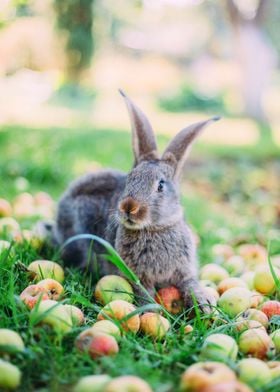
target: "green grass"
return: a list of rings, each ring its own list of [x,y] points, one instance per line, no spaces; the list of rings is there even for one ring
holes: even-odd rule
[[[19,268],[18,260],[27,265],[35,259],[44,257],[60,261],[55,250],[45,248],[39,251],[25,243],[21,245],[14,245],[10,252],[3,252],[0,256],[0,326],[18,331],[25,342],[26,350],[21,354],[11,355],[11,361],[19,366],[23,374],[22,384],[18,391],[71,391],[72,386],[82,375],[107,373],[113,376],[132,374],[145,378],[156,392],[177,392],[181,375],[188,365],[199,360],[200,349],[206,336],[211,333],[222,332],[238,337],[233,329],[232,322],[225,324],[218,320],[209,327],[206,316],[197,317],[189,322],[185,313],[177,321],[170,317],[172,327],[165,341],[157,342],[140,334],[126,334],[120,341],[120,353],[114,358],[106,357],[93,361],[85,354],[78,353],[74,345],[75,337],[86,327],[75,328],[60,340],[50,329],[32,324],[27,310],[22,305],[18,297],[21,292],[29,283],[26,273]],[[228,243],[234,245],[244,242],[258,242],[266,245],[269,239],[279,238],[279,225],[275,207],[279,198],[279,163],[275,158],[277,154],[275,147],[271,146],[264,150],[260,147],[222,149],[218,147],[209,148],[199,144],[194,151],[191,162],[187,165],[182,184],[182,200],[188,220],[200,237],[199,254],[202,263],[211,262],[213,258],[211,247],[217,243]],[[107,130],[77,129],[28,129],[17,127],[5,127],[0,132],[0,196],[11,200],[22,191],[35,192],[41,190],[49,192],[56,200],[69,182],[93,162],[95,166],[129,170],[132,161],[130,138],[126,132]],[[74,268],[66,268],[65,291],[65,302],[79,306],[86,314],[86,326],[92,326],[101,307],[93,299],[94,280],[86,273]],[[255,390],[261,392],[278,392],[280,387],[279,383]],[[183,334],[183,326],[190,322],[195,330],[189,335]],[[280,241],[274,241],[271,245],[272,254],[280,253]],[[22,220],[22,227],[28,227],[32,221]],[[165,145],[166,137],[160,137],[160,145]]]

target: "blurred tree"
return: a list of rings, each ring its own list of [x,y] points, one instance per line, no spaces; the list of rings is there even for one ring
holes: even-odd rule
[[[54,6],[56,14],[58,28],[64,32],[66,36],[66,83],[79,84],[84,71],[89,67],[93,53],[94,43],[92,31],[93,17],[93,8],[94,0],[54,0]]]
[[[236,56],[240,65],[240,69],[242,77],[242,93],[244,100],[246,114],[254,118],[262,123],[266,123],[267,121],[263,105],[263,99],[264,93],[269,83],[272,72],[276,65],[276,51],[270,41],[268,36],[265,31],[265,24],[268,17],[270,2],[266,0],[228,0],[223,3],[226,7],[233,30],[234,28],[235,50]]]

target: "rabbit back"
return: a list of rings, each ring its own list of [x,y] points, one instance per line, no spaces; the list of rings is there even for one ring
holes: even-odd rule
[[[66,240],[75,235],[82,234],[93,234],[107,239],[113,246],[114,244],[117,225],[111,219],[112,214],[115,210],[120,196],[125,186],[126,174],[119,171],[111,170],[104,170],[83,176],[72,183],[59,201],[56,222],[54,230],[54,240],[58,245],[62,245]],[[82,239],[69,244],[65,249],[62,256],[66,264],[85,267],[89,259],[89,240]],[[104,263],[98,263],[100,268],[102,274],[107,273],[108,266]],[[94,254],[105,252],[96,243],[94,246]]]

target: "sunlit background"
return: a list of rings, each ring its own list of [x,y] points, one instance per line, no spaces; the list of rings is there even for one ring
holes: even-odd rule
[[[87,171],[101,167],[112,166],[128,170],[132,161],[130,149],[129,120],[117,88],[123,88],[150,118],[162,146],[173,135],[189,123],[215,115],[222,115],[222,120],[204,133],[187,166],[182,188],[191,221],[195,225],[202,221],[210,227],[207,218],[213,215],[242,228],[247,217],[255,229],[260,221],[268,228],[278,226],[280,218],[279,194],[280,86],[279,56],[280,52],[280,5],[279,0],[35,0],[0,0],[0,145],[1,194],[5,197],[13,197],[20,191],[46,190],[57,198],[71,179]],[[196,207],[205,212],[197,217]]]

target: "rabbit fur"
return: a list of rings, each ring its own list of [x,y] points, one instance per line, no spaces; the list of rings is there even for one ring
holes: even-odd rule
[[[73,182],[60,199],[54,233],[55,241],[61,245],[69,238],[74,235],[88,233],[98,235],[111,243],[126,263],[136,274],[150,295],[154,295],[155,288],[174,285],[180,290],[186,307],[193,306],[193,294],[200,306],[213,302],[198,283],[196,251],[192,233],[185,221],[179,195],[178,179],[192,142],[201,132],[204,127],[217,119],[216,117],[192,125],[184,129],[173,138],[160,158],[153,130],[147,118],[139,108],[121,91],[131,119],[133,149],[135,162],[132,170],[128,175],[118,171],[106,170],[86,175]],[[65,247],[63,257],[66,263],[86,267],[89,257],[90,240],[80,240]],[[119,273],[114,266],[102,258],[104,251],[100,245],[94,243],[94,255],[101,275]],[[138,295],[143,295],[138,288]]]

